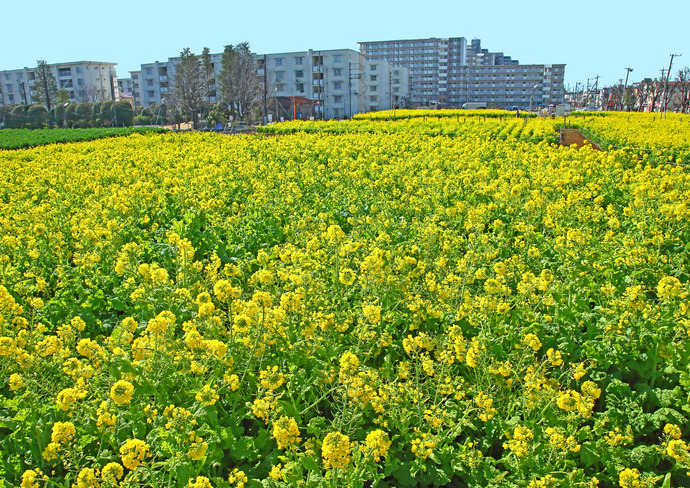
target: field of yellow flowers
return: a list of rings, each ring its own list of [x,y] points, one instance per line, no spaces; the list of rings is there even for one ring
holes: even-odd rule
[[[271,138],[194,133],[147,135],[0,152],[0,487],[319,487],[506,486],[532,488],[579,487],[673,487],[690,485],[690,309],[689,305],[690,179],[686,166],[666,164],[625,148],[599,152],[507,137],[503,139],[470,133],[455,138],[408,130],[298,133]]]
[[[584,128],[588,135],[593,134],[596,141],[601,143],[605,150],[609,145],[619,148],[628,148],[640,151],[644,154],[687,163],[690,158],[690,118],[687,114],[669,113],[665,114],[653,113],[599,112],[581,112],[571,117],[572,124]]]

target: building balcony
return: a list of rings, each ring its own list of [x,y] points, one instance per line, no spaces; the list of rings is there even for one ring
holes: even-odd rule
[[[322,73],[323,71],[323,65],[312,66],[312,72],[315,73]]]
[[[319,79],[320,80],[312,80],[312,85],[315,86],[323,86],[323,80]]]
[[[162,75],[158,77],[158,80],[162,82],[166,82],[168,81],[168,77],[163,75]]]

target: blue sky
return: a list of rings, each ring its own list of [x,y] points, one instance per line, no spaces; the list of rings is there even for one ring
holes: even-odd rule
[[[658,77],[661,68],[668,68],[671,53],[683,53],[674,60],[672,73],[690,64],[690,0],[640,1],[508,1],[498,0],[479,2],[426,0],[419,2],[330,1],[298,2],[268,0],[255,2],[216,1],[194,2],[176,0],[129,2],[100,2],[77,0],[66,2],[35,0],[28,2],[5,0],[2,9],[2,47],[0,53],[0,70],[35,66],[37,59],[44,59],[50,63],[82,60],[116,62],[118,75],[125,78],[141,64],[176,56],[186,46],[198,55],[206,45],[213,52],[221,52],[224,45],[248,41],[254,52],[263,53],[342,48],[358,49],[357,41],[450,37],[480,38],[485,49],[503,52],[524,64],[566,63],[566,86],[590,82],[599,74],[599,84],[610,85],[625,77],[625,67],[633,68],[629,83],[645,77]]]

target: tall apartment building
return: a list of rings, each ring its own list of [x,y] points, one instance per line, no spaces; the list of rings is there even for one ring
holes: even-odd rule
[[[310,50],[304,51],[255,55],[258,76],[264,78],[266,89],[266,104],[283,105],[285,100],[298,98],[309,111],[293,111],[283,108],[266,107],[278,117],[290,118],[294,115],[298,117],[336,118],[347,117],[363,111],[390,109],[393,105],[400,104],[408,91],[408,70],[404,68],[394,68],[388,61],[372,61],[366,62],[361,52],[347,49],[333,50]],[[175,68],[179,63],[179,58],[170,58],[166,61],[142,64],[140,72],[131,72],[134,99],[138,105],[149,106],[153,103],[159,103],[173,93]],[[212,68],[216,75],[220,74],[222,54],[211,54]],[[216,102],[217,98],[213,84],[209,102]]]
[[[57,88],[66,90],[70,102],[89,102],[113,100],[119,101],[119,92],[117,82],[116,63],[112,63],[89,61],[79,61],[67,63],[58,63],[49,65],[57,82]],[[36,77],[35,68],[25,68],[21,69],[0,71],[0,105],[27,104],[34,103]]]
[[[431,105],[432,100],[436,102],[446,94],[449,74],[459,67],[466,65],[467,45],[465,37],[441,39],[437,38],[367,42],[360,42],[360,50],[368,61],[389,61],[397,68],[409,68],[409,84],[411,103],[418,106]]]
[[[481,40],[473,39],[468,47],[465,37],[453,38],[360,42],[360,49],[368,61],[390,61],[396,67],[408,67],[410,74],[410,94],[412,105],[419,106],[461,108],[466,102],[485,102],[493,107],[511,109],[515,107],[522,109],[529,107],[531,98],[534,106],[564,103],[565,98],[564,81],[565,64],[523,65],[500,52],[493,53],[481,48]]]

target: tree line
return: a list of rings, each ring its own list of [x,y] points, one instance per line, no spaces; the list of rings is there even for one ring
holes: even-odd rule
[[[264,91],[263,78],[259,75],[257,63],[248,43],[244,42],[235,46],[231,45],[225,46],[221,58],[220,69],[216,73],[208,47],[204,49],[199,57],[186,48],[181,52],[179,62],[174,68],[173,82],[174,86],[173,95],[169,101],[170,107],[165,107],[166,113],[181,115],[184,120],[190,121],[194,129],[198,128],[201,118],[205,119],[208,125],[228,120],[231,115],[234,119],[249,121],[257,119],[261,96]]]
[[[132,106],[129,102],[121,101],[117,102],[109,101],[102,102],[62,103],[52,107],[49,112],[45,105],[38,104],[6,106],[0,107],[0,123],[4,122],[4,128],[23,128],[36,129],[48,127],[73,128],[119,127],[133,125],[134,119],[134,111]]]
[[[264,92],[264,78],[258,74],[258,65],[247,41],[234,46],[226,45],[222,54],[219,69],[215,68],[209,49],[205,47],[199,57],[186,48],[180,54],[179,62],[170,66],[172,85],[171,94],[161,103],[155,103],[148,107],[133,107],[129,102],[121,101],[70,102],[67,90],[58,90],[55,77],[49,65],[43,60],[39,60],[34,71],[35,77],[31,93],[32,104],[24,104],[0,107],[0,126],[7,128],[88,127],[178,124],[188,120],[196,130],[203,119],[210,126],[227,121],[231,117],[237,120],[250,121],[259,119],[260,98]]]
[[[675,78],[671,79],[671,76],[652,79],[646,78],[639,82],[627,86],[621,79],[617,85],[603,88],[605,102],[603,105],[606,110],[619,111],[646,111],[653,112],[666,109],[686,113],[690,110],[690,68],[684,67],[676,72]],[[593,93],[583,94],[586,100],[593,98]]]

